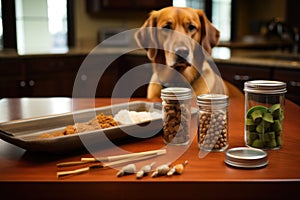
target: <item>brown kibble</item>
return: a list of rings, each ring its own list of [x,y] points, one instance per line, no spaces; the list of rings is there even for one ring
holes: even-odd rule
[[[224,113],[220,111],[208,111],[204,112],[200,112],[199,117],[198,138],[198,142],[200,147],[208,150],[217,150],[221,149],[227,145],[228,138],[227,129],[227,114],[225,111]]]
[[[164,113],[163,116],[164,121],[163,128],[164,132],[163,134],[163,138],[166,143],[170,143],[170,142],[175,144],[178,143],[184,143],[188,141],[189,141],[189,119],[190,113],[189,109],[187,109],[185,104],[177,101],[171,100],[167,100],[164,105],[163,108]]]

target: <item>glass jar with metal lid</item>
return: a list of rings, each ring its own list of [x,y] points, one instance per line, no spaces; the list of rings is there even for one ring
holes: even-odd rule
[[[197,104],[199,108],[199,114],[198,129],[197,134],[198,132],[198,146],[200,150],[209,151],[223,151],[227,148],[229,144],[228,135],[228,107],[229,99],[227,95],[219,94],[204,94],[197,97]]]
[[[177,87],[170,87],[161,90],[162,105],[163,125],[163,140],[166,144],[179,145],[185,145],[190,142],[191,110],[191,102],[192,96],[191,89],[187,88]]]
[[[244,138],[246,146],[268,150],[269,149],[279,149],[282,145],[283,120],[284,118],[285,93],[287,92],[286,83],[278,81],[266,80],[255,80],[251,81],[245,82],[244,86],[245,98],[245,113],[244,134]]]

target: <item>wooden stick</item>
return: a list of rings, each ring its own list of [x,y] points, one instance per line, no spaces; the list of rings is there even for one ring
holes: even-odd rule
[[[94,161],[71,161],[69,162],[65,162],[59,163],[55,166],[60,167],[65,167],[77,165],[85,164],[93,162],[96,162]]]
[[[81,158],[81,161],[86,161],[93,162],[97,161],[104,162],[109,162],[123,159],[136,157],[150,155],[160,153],[164,154],[166,153],[166,149],[162,149],[160,150],[156,150],[141,152],[137,153],[133,153],[120,155],[104,157],[94,158]]]
[[[74,174],[77,174],[89,171],[90,169],[90,167],[85,167],[83,168],[78,169],[74,170],[64,171],[57,172],[57,176],[58,178],[62,176]],[[99,167],[101,167],[100,165]]]
[[[121,160],[117,160],[106,164],[100,163],[95,164],[88,167],[80,168],[75,170],[63,171],[57,172],[57,176],[58,178],[62,176],[68,175],[72,175],[81,173],[89,171],[91,169],[95,168],[99,168],[112,167],[125,164],[127,163],[140,161],[143,160],[148,159],[161,155],[165,154],[166,153],[162,151],[158,151],[156,154],[152,154],[144,156],[140,156],[136,157],[123,159]]]

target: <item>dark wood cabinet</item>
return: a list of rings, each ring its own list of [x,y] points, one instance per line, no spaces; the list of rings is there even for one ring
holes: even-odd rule
[[[242,92],[244,87],[244,82],[251,80],[276,80],[285,82],[287,85],[287,89],[286,98],[300,105],[300,71],[296,69],[286,68],[267,67],[250,65],[244,65],[221,63],[216,63],[221,74],[222,78],[228,81],[238,87]]]
[[[123,70],[121,71],[122,77],[122,81],[125,82],[126,80],[126,85],[124,85],[128,88],[127,92],[125,88],[120,87],[119,92],[120,95],[125,97],[129,94],[133,96],[134,97],[146,97],[147,95],[147,88],[151,78],[152,74],[152,63],[151,63],[146,55],[132,55],[128,54],[130,55],[124,55],[122,59],[121,69]]]
[[[0,72],[1,76],[0,81],[0,98],[7,97],[17,97],[22,96],[22,95],[27,84],[24,69],[23,63],[18,60],[12,59],[1,59],[0,62]]]
[[[73,86],[76,75],[82,61],[84,57],[80,56],[73,56],[69,57],[61,56],[48,56],[44,57],[33,57],[25,58],[20,57],[12,59],[5,59],[1,60],[0,65],[1,78],[0,81],[0,98],[9,97],[49,97],[53,96],[66,97],[64,96],[70,97],[72,94]]]
[[[152,73],[152,65],[145,54],[127,53],[117,58],[112,54],[97,54],[90,56],[86,60],[86,55],[56,55],[34,56],[25,56],[21,57],[0,59],[0,72],[1,76],[0,83],[0,98],[9,97],[72,97],[74,88],[76,91],[76,97],[146,97],[147,93],[147,89]],[[286,97],[291,100],[300,105],[300,70],[289,68],[284,68],[226,63],[215,61],[222,78],[232,83],[242,91],[244,87],[244,82],[251,80],[256,80],[260,79],[269,80],[279,80],[287,83],[287,92]]]
[[[104,66],[98,66],[101,67],[106,67],[105,71],[101,74],[101,78],[100,76],[96,92],[96,97],[114,97],[118,98],[139,97],[146,97],[148,84],[150,80],[152,73],[152,66],[147,57],[144,55],[125,54],[120,57],[114,60],[108,67]],[[97,77],[94,77],[94,79],[92,78],[90,83],[86,83],[86,87],[94,87]],[[98,69],[94,69],[95,72],[100,70]]]
[[[55,96],[71,96],[76,75],[81,63],[84,58],[74,56],[70,57],[66,57],[58,56],[60,57],[32,58],[25,59],[23,60],[26,70],[26,80],[30,86],[27,89],[27,96],[38,96],[42,97]]]
[[[300,72],[299,70],[285,69],[274,69],[274,79],[276,80],[280,80],[286,82],[287,86],[287,91],[286,98],[287,98],[300,105]]]
[[[164,7],[171,6],[172,4],[172,0],[128,0],[124,1],[108,0],[86,0],[86,9],[88,13],[92,15],[96,15],[106,10],[110,10],[110,11],[114,10],[121,11],[125,9],[126,10],[136,11],[147,10],[147,11],[155,9],[160,9]]]
[[[269,80],[273,77],[271,77],[271,72],[270,68],[266,67],[258,67],[243,65],[221,64],[217,64],[219,70],[222,78],[230,82],[236,86],[243,92],[244,84],[247,81],[258,79],[267,80]]]

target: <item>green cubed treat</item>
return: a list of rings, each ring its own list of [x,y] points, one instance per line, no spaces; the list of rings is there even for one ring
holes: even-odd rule
[[[282,133],[282,131],[278,132],[275,132],[275,136],[280,136]]]
[[[253,122],[252,118],[246,118],[246,125],[255,125],[254,120]]]
[[[270,140],[269,135],[266,133],[261,133],[263,134],[259,134],[259,138],[264,142],[269,142]]]
[[[263,114],[262,110],[254,110],[251,114],[251,116],[254,122],[257,123],[259,121],[260,122],[263,116]]]
[[[284,115],[281,109],[279,116],[278,115],[278,120],[282,121],[284,119]]]
[[[263,123],[263,124],[265,131],[269,128],[270,128],[272,123],[265,121],[260,122]]]
[[[254,140],[258,138],[258,134],[255,132],[247,132],[248,136],[249,141],[250,140]]]
[[[270,140],[270,141],[266,143],[266,146],[270,148],[275,148],[277,145],[276,139],[274,139]]]
[[[264,145],[262,140],[258,139],[257,139],[253,141],[252,146],[253,147],[258,148],[262,148]]]
[[[265,132],[266,136],[267,134],[270,140],[275,139],[275,132],[267,132],[266,134]]]
[[[280,120],[275,120],[273,126],[273,130],[276,132],[281,132],[282,130],[282,125]]]
[[[254,122],[251,118],[247,118],[246,121],[246,130],[250,131],[254,131],[256,127],[255,123]]]
[[[259,106],[254,106],[249,109],[246,114],[247,118],[250,118],[252,113],[256,110],[262,110],[260,111],[264,112],[268,110],[268,108],[264,106],[258,105]]]
[[[255,132],[262,133],[264,132],[264,127],[263,123],[261,123],[257,125],[255,130],[257,131]]]
[[[263,121],[270,122],[268,123],[273,123],[274,122],[273,119],[273,115],[271,113],[267,112],[266,111],[263,115]]]
[[[277,144],[278,146],[282,146],[282,140],[280,135],[276,137]]]
[[[274,118],[275,119],[280,119],[282,115],[281,109],[277,109],[279,110],[275,110],[272,114],[272,115]]]
[[[282,108],[281,110],[280,104],[274,104],[273,106],[269,108],[269,110],[273,116],[274,120],[275,119],[283,120],[284,116],[283,115]]]
[[[256,126],[254,125],[247,125],[246,128],[246,130],[251,132],[256,130]]]
[[[272,105],[269,109],[269,111],[273,114],[275,111],[280,110],[281,106],[280,108],[280,104],[276,104]]]
[[[256,126],[256,132],[260,133],[264,133],[265,131],[265,125],[263,121],[261,123]]]

